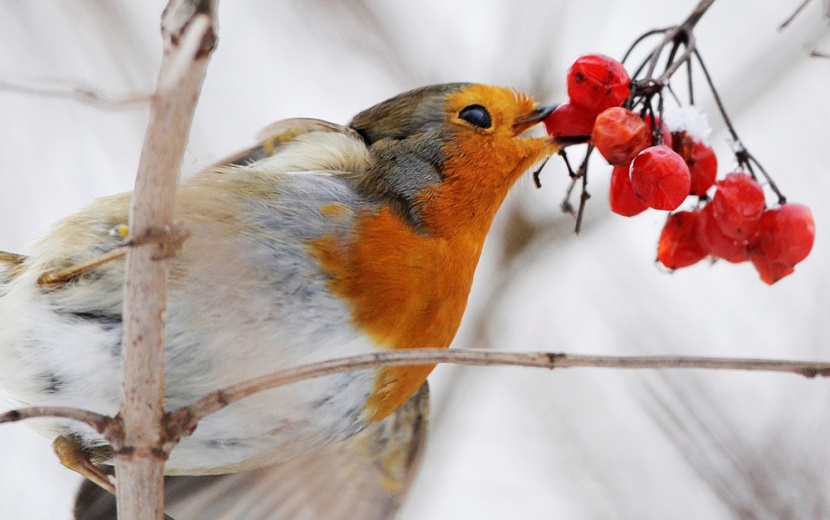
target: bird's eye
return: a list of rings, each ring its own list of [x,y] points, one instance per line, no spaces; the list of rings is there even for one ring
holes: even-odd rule
[[[468,106],[461,110],[459,114],[459,118],[466,121],[475,126],[484,129],[490,128],[492,124],[491,116],[485,107],[476,104]]]

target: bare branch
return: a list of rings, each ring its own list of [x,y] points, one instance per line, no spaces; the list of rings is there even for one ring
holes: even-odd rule
[[[797,8],[793,14],[778,27],[779,31],[783,30],[789,26],[792,22],[802,11],[810,2],[812,0],[804,0]]]
[[[808,377],[830,377],[830,362],[787,361],[755,359],[670,356],[600,356],[537,352],[501,352],[489,350],[463,349],[417,349],[413,350],[381,352],[354,356],[311,364],[280,371],[247,381],[207,395],[192,405],[172,412],[168,419],[168,431],[189,435],[203,417],[220,410],[237,401],[263,391],[304,380],[344,372],[392,366],[429,365],[441,363],[481,366],[514,366],[544,368],[548,369],[582,367],[629,369],[705,369],[759,371],[792,373]]]
[[[69,407],[45,407],[32,407],[13,410],[0,414],[0,424],[11,423],[27,419],[48,417],[69,419],[87,424],[105,437],[109,442],[114,442],[120,434],[120,422],[114,418],[85,410]]]
[[[648,64],[648,68],[645,77],[652,78],[653,74],[663,50],[668,44],[676,40],[680,36],[687,36],[691,35],[695,26],[714,2],[714,0],[700,0],[692,12],[682,24],[666,31],[663,41],[656,47],[652,54]],[[687,46],[687,51],[683,54],[688,61],[690,49],[694,48],[693,42]],[[668,80],[671,74],[667,74],[664,80]],[[681,59],[680,64],[685,60]]]
[[[71,82],[55,79],[0,79],[0,90],[47,97],[66,98],[101,109],[134,109],[148,104],[152,97],[148,94],[137,94],[122,96],[115,96],[106,94],[83,82]]]
[[[208,58],[216,40],[214,31],[215,1],[171,0],[162,18],[162,33],[165,41],[163,58],[150,110],[148,126],[139,164],[132,204],[129,227],[133,245],[127,253],[123,319],[123,343],[124,371],[120,415],[124,430],[123,449],[116,451],[117,494],[119,518],[125,520],[163,519],[163,471],[168,445],[162,424],[165,415],[163,404],[164,376],[164,319],[169,264],[168,245],[159,235],[169,234],[171,243],[178,239],[172,235],[175,191],[196,104],[206,70]]]

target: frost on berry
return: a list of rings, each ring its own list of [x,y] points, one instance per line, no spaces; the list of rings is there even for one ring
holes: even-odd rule
[[[591,139],[594,145],[608,162],[613,165],[628,165],[638,153],[647,147],[648,129],[644,121],[635,114],[626,109],[619,107],[613,107],[605,110],[596,117],[591,135]]]
[[[629,87],[630,77],[621,63],[609,57],[597,54],[580,56],[569,69],[567,73],[567,90],[571,103],[589,110],[596,114],[608,108],[621,106],[629,96],[630,91]]]
[[[794,266],[809,255],[815,239],[815,226],[811,211],[806,205],[788,203],[779,207],[764,211],[760,218],[757,235],[750,247],[750,259],[764,282],[771,285],[794,271]]]
[[[639,198],[634,191],[629,175],[629,165],[623,166],[615,166],[612,172],[609,195],[609,204],[612,211],[617,214],[628,217],[636,215],[645,211],[648,207]]]
[[[699,108],[693,105],[686,105],[688,106],[672,107],[667,108],[664,113],[664,122],[673,134],[682,132],[688,135],[692,140],[700,142],[705,142],[711,132],[711,128],[708,123],[706,116]]]
[[[708,256],[709,252],[705,245],[700,241],[700,211],[682,211],[670,215],[664,226],[659,239],[658,246],[657,259],[666,267],[670,269],[677,269],[693,265]]]
[[[690,177],[688,168],[682,158],[665,144],[647,148],[635,157],[631,165],[630,174],[632,185],[636,194],[645,204],[651,208],[670,211],[676,209],[685,199],[689,193]]]
[[[548,134],[555,137],[577,137],[590,136],[592,131],[596,117],[596,113],[581,107],[568,103],[563,103],[544,119],[544,123]]]

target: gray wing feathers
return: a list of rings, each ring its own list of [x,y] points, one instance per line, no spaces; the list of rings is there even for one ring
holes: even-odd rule
[[[314,133],[332,133],[346,135],[365,148],[362,139],[359,134],[350,128],[321,120],[308,118],[296,118],[276,122],[263,129],[256,137],[261,141],[254,146],[237,153],[218,162],[213,166],[246,166],[266,160],[285,151],[288,146],[302,136]]]

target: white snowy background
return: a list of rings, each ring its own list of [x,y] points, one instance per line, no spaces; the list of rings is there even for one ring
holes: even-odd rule
[[[572,219],[557,209],[568,180],[559,160],[546,167],[539,191],[528,178],[516,186],[493,227],[457,346],[602,354],[677,354],[830,360],[830,168],[830,60],[808,57],[811,50],[830,52],[830,33],[821,0],[814,0],[786,31],[777,29],[802,0],[717,0],[695,31],[699,46],[743,141],[772,174],[789,199],[811,206],[817,225],[816,248],[795,274],[772,287],[762,284],[750,264],[703,264],[668,275],[654,265],[655,246],[664,215],[651,211],[630,220],[611,214],[607,206],[608,168],[595,161],[583,234],[575,238]],[[401,517],[405,519],[625,519],[830,518],[830,381],[780,375],[725,372],[501,369],[440,367],[434,372],[432,429],[422,469]],[[420,85],[454,81],[494,83],[530,91],[546,102],[564,101],[564,73],[575,57],[592,51],[620,57],[632,40],[643,31],[680,22],[695,1],[628,0],[304,1],[221,1],[219,37],[196,116],[184,169],[190,173],[253,142],[254,133],[274,120],[305,115],[345,123],[358,111],[395,94]],[[101,110],[70,100],[17,93],[0,90],[0,250],[20,252],[55,221],[101,196],[131,189],[146,121],[146,110]],[[84,83],[113,96],[151,91],[160,54],[158,22],[164,1],[122,2],[102,0],[0,0],[0,81],[33,81],[54,86]],[[0,519],[67,519],[78,478],[56,462],[46,441],[22,425],[0,426]],[[700,87],[697,96],[714,129],[711,139],[725,172],[731,165],[727,137],[711,99]]]

